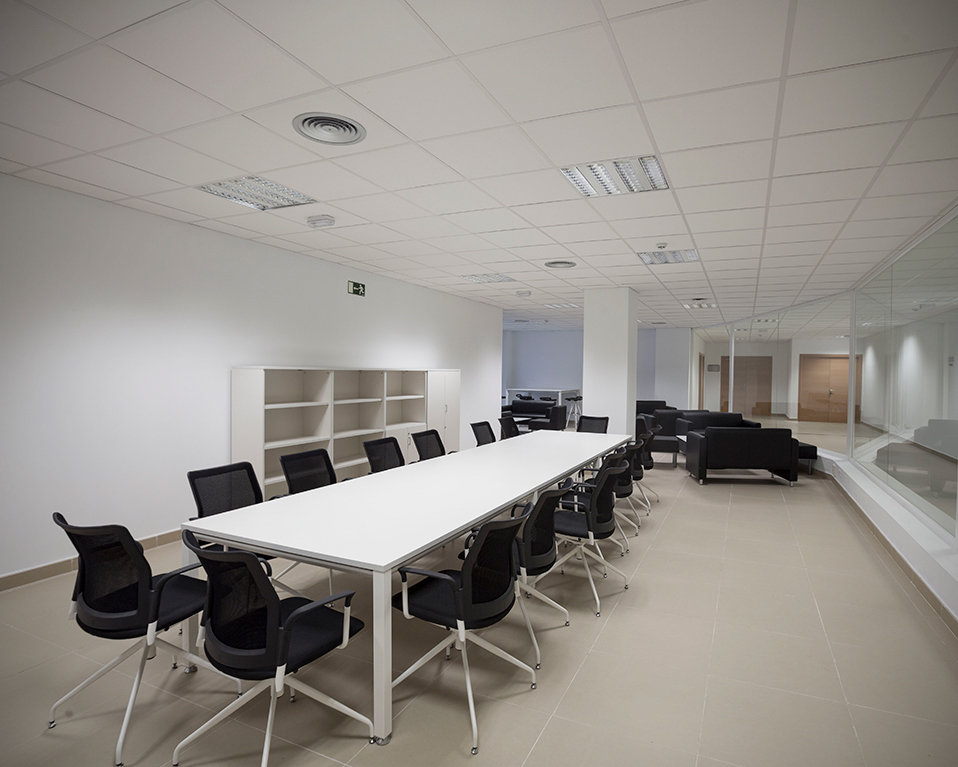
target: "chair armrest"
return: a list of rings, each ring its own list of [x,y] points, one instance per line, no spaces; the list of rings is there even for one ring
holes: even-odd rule
[[[446,574],[428,570],[410,567],[401,567],[398,571],[401,577],[402,585],[402,594],[403,614],[408,620],[413,617],[408,611],[408,589],[407,574],[414,574],[446,582],[449,586],[453,593],[455,607],[458,620],[464,620],[464,614],[461,596],[458,583],[450,576]]]
[[[293,625],[305,614],[321,607],[327,607],[333,602],[344,599],[343,628],[343,640],[339,647],[344,647],[348,644],[351,601],[355,591],[343,591],[325,598],[314,601],[297,609],[288,616],[282,627],[279,651],[279,664],[284,665],[287,660]]]
[[[149,623],[155,623],[158,619],[160,600],[161,594],[165,586],[174,578],[185,573],[199,568],[201,564],[197,562],[166,573],[159,577],[156,583],[153,587],[153,596],[150,608]]]

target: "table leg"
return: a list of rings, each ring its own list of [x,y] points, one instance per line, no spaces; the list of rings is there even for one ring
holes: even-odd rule
[[[391,626],[392,618],[391,607],[392,573],[388,572],[373,572],[373,715],[374,735],[377,745],[385,745],[390,741],[392,728],[392,637]]]

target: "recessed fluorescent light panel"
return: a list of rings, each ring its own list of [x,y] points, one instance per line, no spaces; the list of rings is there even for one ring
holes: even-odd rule
[[[217,182],[196,187],[200,190],[257,210],[267,210],[307,204],[317,202],[313,198],[264,178],[253,176],[246,176],[239,178]]]
[[[543,307],[553,309],[565,309],[578,308],[578,305],[571,303],[561,303],[557,304],[545,304]]]
[[[668,185],[658,160],[653,156],[610,160],[563,168],[561,172],[580,193],[585,197],[621,194],[668,189]]]
[[[486,274],[462,275],[461,278],[472,283],[491,283],[510,282],[515,281],[514,279],[505,275],[494,273]]]
[[[652,252],[641,252],[637,253],[638,257],[646,264],[652,266],[661,264],[682,263],[693,263],[699,261],[699,256],[696,250],[669,251],[663,250],[659,250]]]
[[[705,302],[693,302],[683,304],[683,307],[687,309],[717,309],[718,307],[717,303]]]

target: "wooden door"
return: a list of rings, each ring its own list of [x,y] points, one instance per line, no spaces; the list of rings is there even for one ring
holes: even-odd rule
[[[848,355],[806,355],[802,354],[799,361],[799,420],[838,423],[847,423],[848,395]],[[856,422],[860,417],[861,395],[861,356],[856,357],[856,401],[855,414]]]
[[[745,416],[771,414],[771,399],[773,358],[769,356],[735,356],[735,387],[731,411],[741,413]],[[729,370],[728,356],[723,356],[721,364],[721,393],[722,411],[729,412],[728,386]]]

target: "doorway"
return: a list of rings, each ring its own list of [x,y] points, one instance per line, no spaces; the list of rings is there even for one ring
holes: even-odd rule
[[[820,355],[802,354],[799,358],[799,377],[798,420],[803,421],[811,421],[837,423],[847,423],[848,395],[848,355]],[[856,384],[855,421],[859,423],[861,412],[861,388],[862,356],[856,355]]]
[[[744,416],[757,415],[771,415],[772,405],[772,378],[773,356],[735,356],[735,388],[731,412],[738,412]],[[730,413],[728,388],[729,376],[729,356],[723,356],[721,362],[721,411]]]

